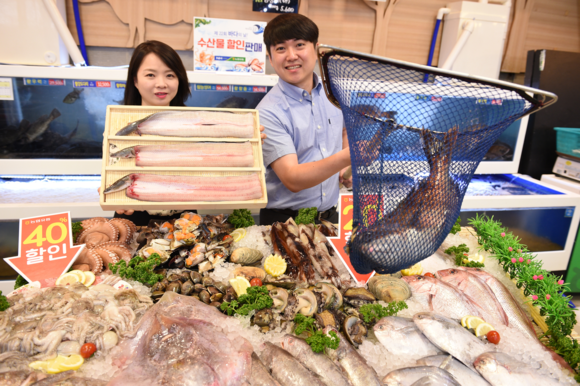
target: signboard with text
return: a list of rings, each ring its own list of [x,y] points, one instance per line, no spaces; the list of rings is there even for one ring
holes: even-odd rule
[[[265,74],[266,48],[263,41],[263,32],[267,22],[260,22],[194,17],[194,70],[217,73],[230,72],[252,74]]]
[[[351,263],[350,258],[346,253],[344,249],[352,234],[353,228],[353,197],[351,193],[347,195],[340,195],[338,206],[339,216],[339,233],[338,237],[327,237],[338,255],[341,259],[349,271],[352,277],[359,281],[366,282],[373,276],[375,272],[367,274],[360,274],[356,272]],[[367,205],[367,207],[372,207],[372,205]]]
[[[298,0],[253,0],[253,6],[252,10],[256,12],[277,13],[298,13],[299,4]]]
[[[4,259],[8,264],[29,282],[40,281],[44,279],[59,277],[69,269],[84,246],[73,246],[72,237],[70,212],[20,219],[18,256]]]

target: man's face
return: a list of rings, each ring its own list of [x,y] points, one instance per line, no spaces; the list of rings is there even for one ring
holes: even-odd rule
[[[270,47],[270,61],[276,72],[279,77],[288,83],[310,92],[313,86],[313,73],[317,58],[315,45],[311,42],[303,40],[288,40],[284,42]]]

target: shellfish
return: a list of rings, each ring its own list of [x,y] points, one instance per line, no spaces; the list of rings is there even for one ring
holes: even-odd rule
[[[261,260],[263,256],[262,252],[258,250],[245,247],[241,247],[243,248],[238,248],[234,250],[230,257],[231,262],[238,264],[245,265],[251,265]]]
[[[369,290],[371,291],[376,298],[385,302],[400,301],[408,299],[411,295],[411,291],[408,284],[404,281],[395,277],[388,275],[382,275],[376,274],[369,280],[368,285]]]

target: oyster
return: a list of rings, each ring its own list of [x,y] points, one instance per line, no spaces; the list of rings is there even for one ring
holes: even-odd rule
[[[377,300],[376,299],[375,296],[370,292],[364,288],[359,287],[353,288],[355,287],[347,289],[343,296],[345,301],[355,307],[359,307],[365,304],[371,303]]]
[[[234,250],[230,257],[230,261],[237,264],[246,265],[251,265],[259,261],[263,258],[263,254],[258,250],[245,247],[241,247],[243,248],[238,248]]]
[[[376,298],[385,302],[400,301],[408,299],[411,295],[411,291],[409,285],[401,279],[388,275],[382,275],[376,274],[369,280],[368,285],[369,290],[376,296]]]

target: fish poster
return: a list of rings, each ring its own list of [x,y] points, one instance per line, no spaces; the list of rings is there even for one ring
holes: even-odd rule
[[[249,21],[194,17],[194,71],[221,73],[265,74],[266,49],[263,40],[263,32],[267,22]]]

